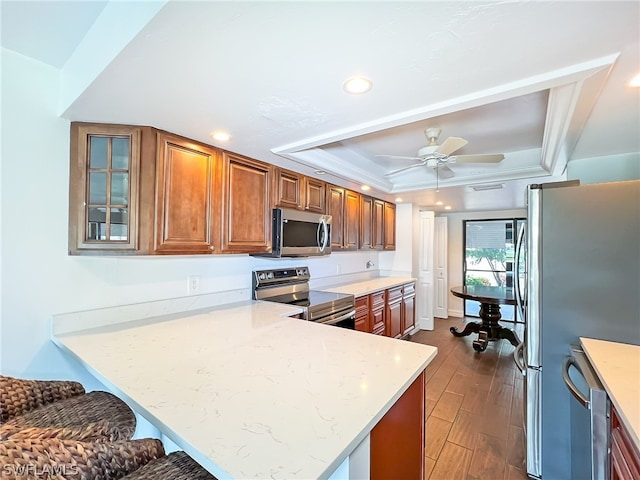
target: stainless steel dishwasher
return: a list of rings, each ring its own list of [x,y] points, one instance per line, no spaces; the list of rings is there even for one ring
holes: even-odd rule
[[[580,346],[572,345],[570,349],[570,355],[565,359],[562,371],[563,380],[573,397],[570,407],[571,420],[571,478],[577,480],[609,480],[608,452],[609,446],[609,402],[607,394],[591,365],[586,355]]]

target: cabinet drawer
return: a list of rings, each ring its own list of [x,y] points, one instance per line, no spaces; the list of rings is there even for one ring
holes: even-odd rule
[[[369,307],[369,296],[367,295],[363,295],[365,296],[357,297],[355,300],[355,304],[356,310],[361,309],[359,308],[364,308],[368,309]]]
[[[403,293],[404,297],[415,295],[415,283],[410,283],[412,284],[408,284],[404,285],[403,289]]]
[[[371,306],[372,308],[376,306],[383,305],[385,304],[385,294],[384,290],[379,292],[375,292],[370,295]]]
[[[396,302],[401,300],[402,298],[403,287],[396,287],[391,289],[387,290],[387,302],[390,303]]]
[[[633,440],[620,420],[616,409],[612,405],[611,412],[611,429],[610,442],[611,446],[610,455],[610,478],[613,480],[634,480],[640,478],[640,454],[635,447]]]

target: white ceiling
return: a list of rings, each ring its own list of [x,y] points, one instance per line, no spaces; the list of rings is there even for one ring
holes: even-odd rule
[[[569,161],[640,151],[640,90],[625,85],[640,71],[640,1],[617,2],[481,1],[347,2],[231,2],[1,1],[3,47],[62,69],[61,115],[71,120],[151,125],[313,176],[318,169],[328,171],[325,180],[355,189],[363,182],[373,187],[373,194],[393,200],[397,196],[429,207],[441,200],[455,211],[522,208],[525,184],[561,179]],[[464,137],[469,143],[457,154],[504,153],[505,159],[498,165],[451,164],[455,177],[438,180],[429,167],[416,167],[396,176],[385,175],[416,161],[385,158],[377,155],[413,156],[427,141],[423,133],[428,126],[441,128],[440,143],[449,136]],[[374,87],[367,95],[351,96],[341,91],[343,81],[356,73],[371,77]],[[210,138],[212,130],[227,130],[233,137],[225,145]],[[468,185],[501,184],[503,189],[475,193]]]

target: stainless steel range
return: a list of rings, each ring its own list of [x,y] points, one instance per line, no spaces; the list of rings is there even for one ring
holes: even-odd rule
[[[303,307],[303,319],[307,320],[351,329],[355,329],[355,297],[352,295],[312,290],[309,287],[310,274],[307,266],[290,268],[254,271],[252,276],[253,298],[257,300],[263,300]]]

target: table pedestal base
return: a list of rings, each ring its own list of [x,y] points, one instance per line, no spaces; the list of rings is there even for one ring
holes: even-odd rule
[[[501,318],[500,305],[488,303],[481,303],[479,315],[483,322],[468,322],[460,333],[456,327],[451,327],[450,331],[454,336],[459,337],[467,336],[473,333],[478,333],[478,339],[473,342],[473,349],[480,352],[485,350],[489,340],[508,339],[512,345],[517,346],[520,342],[515,331],[501,326],[498,322]]]

